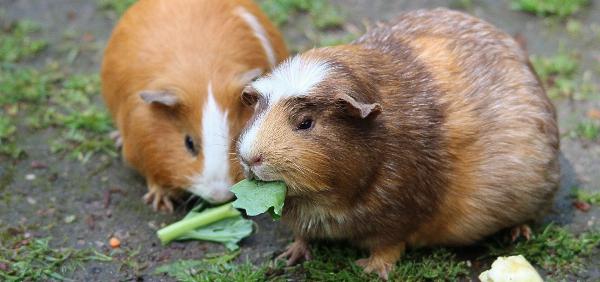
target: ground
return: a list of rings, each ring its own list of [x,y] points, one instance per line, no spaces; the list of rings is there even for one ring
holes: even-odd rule
[[[120,12],[132,1],[90,0],[0,0],[0,280],[128,280],[159,281],[186,280],[208,281],[289,280],[370,280],[376,277],[364,275],[352,262],[365,254],[343,244],[315,243],[314,260],[293,268],[271,262],[293,238],[286,228],[266,217],[258,217],[256,234],[242,241],[239,252],[229,252],[218,244],[202,242],[178,242],[162,246],[154,233],[157,229],[182,217],[193,203],[180,207],[171,216],[154,212],[140,200],[146,189],[143,179],[123,164],[108,135],[113,127],[100,98],[98,72],[103,48]],[[516,37],[525,45],[558,110],[561,136],[562,185],[551,214],[534,228],[534,236],[530,242],[505,243],[501,233],[471,248],[410,250],[390,278],[410,280],[470,280],[487,267],[497,255],[524,254],[548,280],[600,281],[600,225],[600,54],[600,1],[559,1],[563,5],[542,5],[537,1],[457,0],[453,1],[353,0],[316,1],[264,0],[260,4],[281,27],[291,50],[302,51],[315,46],[343,43],[352,39],[377,22],[390,19],[402,11],[443,6],[462,10],[483,18]],[[111,236],[122,241],[119,249],[108,246]],[[157,272],[157,266],[172,266]]]

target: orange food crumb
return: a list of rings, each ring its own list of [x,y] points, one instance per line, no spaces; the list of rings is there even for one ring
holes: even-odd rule
[[[115,237],[111,237],[113,238],[110,238],[109,243],[110,247],[113,248],[119,248],[121,243],[119,239]]]

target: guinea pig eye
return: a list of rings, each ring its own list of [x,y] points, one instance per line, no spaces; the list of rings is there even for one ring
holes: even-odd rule
[[[197,155],[197,152],[195,144],[192,138],[188,135],[186,135],[185,138],[185,144],[186,148],[191,154],[196,155]]]
[[[296,130],[307,130],[312,128],[314,123],[312,119],[313,118],[304,118],[297,126]]]

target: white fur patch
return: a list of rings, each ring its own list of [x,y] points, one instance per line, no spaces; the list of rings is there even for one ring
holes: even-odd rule
[[[255,89],[268,100],[269,105],[274,105],[276,102],[285,98],[308,95],[312,88],[324,80],[330,72],[331,66],[325,61],[314,59],[306,59],[296,55],[295,57],[288,59],[274,69],[270,75],[259,79],[251,84]]]
[[[241,135],[239,140],[238,147],[239,153],[241,158],[248,160],[252,158],[254,153],[252,149],[253,145],[256,140],[257,135],[260,127],[263,122],[265,115],[266,110],[257,117],[252,125]],[[242,164],[244,169],[246,170],[250,169],[243,162]]]
[[[232,195],[229,189],[232,184],[229,173],[229,148],[230,142],[228,121],[227,117],[228,113],[221,110],[215,100],[210,82],[208,88],[207,99],[204,106],[202,124],[202,151],[204,158],[204,169],[202,174],[194,177],[192,186],[188,190],[206,200],[214,203],[223,202],[231,199]]]
[[[275,66],[276,62],[276,58],[275,53],[266,31],[257,18],[252,14],[242,7],[238,7],[234,12],[239,16],[250,26],[253,31],[255,36],[260,42],[265,52],[268,61],[271,67]]]
[[[292,97],[297,97],[309,95],[311,89],[324,80],[328,76],[331,67],[327,62],[315,59],[307,59],[296,56],[287,60],[274,69],[270,75],[263,77],[251,84],[255,90],[267,100],[268,105],[267,109],[262,112],[242,135],[239,141],[239,152],[241,156],[246,159],[250,159],[255,152],[252,151],[252,147],[257,137],[258,132],[268,112],[281,100]]]

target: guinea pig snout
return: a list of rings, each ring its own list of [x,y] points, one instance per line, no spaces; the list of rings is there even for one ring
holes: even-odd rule
[[[200,178],[189,187],[186,189],[190,192],[213,204],[216,204],[226,202],[233,198],[233,193],[229,190],[232,184],[229,180],[210,179],[206,179]]]
[[[244,165],[250,168],[262,165],[263,159],[262,154],[257,154],[249,157],[247,157],[241,156],[241,160]]]
[[[256,179],[266,181],[271,181],[275,180],[275,176],[272,170],[262,154],[257,154],[250,157],[243,157],[245,156],[240,157],[245,177],[248,179]]]
[[[240,158],[244,172],[245,177],[248,179],[253,179],[258,178],[255,172],[256,168],[260,167],[263,163],[263,159],[262,154],[255,154],[257,155],[253,155],[250,157],[240,156]]]

